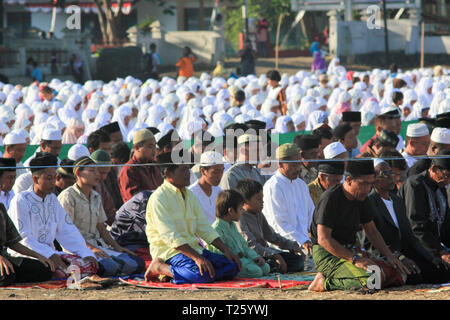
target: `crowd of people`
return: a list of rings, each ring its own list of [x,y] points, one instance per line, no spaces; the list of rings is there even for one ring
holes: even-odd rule
[[[147,281],[170,281],[177,284],[260,277],[272,273],[311,271],[318,273],[308,289],[312,291],[366,289],[374,266],[379,269],[382,288],[410,284],[449,282],[450,276],[450,110],[450,70],[440,67],[402,72],[394,64],[390,70],[375,69],[368,72],[347,71],[335,57],[328,66],[316,72],[300,71],[291,77],[272,70],[266,74],[227,79],[203,74],[198,78],[191,74],[141,81],[130,76],[108,82],[88,81],[83,84],[54,79],[47,83],[34,83],[26,87],[0,83],[0,132],[4,148],[0,164],[0,286],[6,286],[16,282],[35,282],[69,277],[75,265],[83,276],[113,277],[144,273]],[[368,141],[357,140],[361,127],[374,124],[376,134]],[[290,143],[279,144],[274,137],[291,132],[296,136]],[[35,153],[24,161],[27,145],[40,145]],[[60,159],[61,147],[71,144],[67,158]],[[402,126],[407,126],[405,140],[400,134]],[[196,59],[186,49],[185,60]]]

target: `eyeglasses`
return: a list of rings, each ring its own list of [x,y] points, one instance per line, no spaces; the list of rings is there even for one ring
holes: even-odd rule
[[[383,171],[378,174],[379,177],[383,177],[388,178],[394,175],[396,173],[393,171]]]

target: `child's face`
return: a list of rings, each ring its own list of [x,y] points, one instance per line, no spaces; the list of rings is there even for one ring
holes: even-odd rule
[[[263,191],[261,191],[259,192],[251,197],[251,198],[246,200],[246,203],[245,201],[247,211],[249,211],[255,213],[261,213],[263,209]]]
[[[243,204],[239,204],[236,210],[232,208],[230,210],[230,217],[232,221],[236,221],[237,222],[239,221],[242,214],[243,208]]]

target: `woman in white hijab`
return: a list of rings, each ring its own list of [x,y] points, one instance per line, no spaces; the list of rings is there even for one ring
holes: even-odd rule
[[[289,115],[291,116],[296,113],[299,109],[301,104],[301,100],[303,97],[304,90],[302,88],[303,92],[299,91],[296,90],[291,96],[288,100],[287,107],[287,115]]]
[[[433,97],[433,79],[430,77],[423,77],[420,81],[418,85],[418,96],[422,103],[428,106],[431,106],[431,104]]]
[[[139,96],[137,100],[137,105],[141,106],[142,105],[147,102],[150,102],[152,97],[153,92],[152,88],[148,86],[145,86],[141,88]]]
[[[299,111],[292,116],[292,119],[295,127],[295,131],[305,131],[306,127],[306,120],[304,116]]]
[[[340,63],[340,59],[336,57],[332,59],[328,67],[327,71],[327,75],[331,76],[336,74],[336,70]]]
[[[224,128],[230,124],[231,124],[235,122],[233,118],[228,114],[223,112],[218,112],[213,115],[213,122],[209,129],[207,130],[212,136],[216,137],[220,137],[224,135]]]
[[[76,118],[81,120],[82,118],[82,114],[83,110],[82,105],[83,101],[81,96],[77,94],[72,94],[64,106],[65,109],[68,110],[69,118],[67,119],[67,123],[70,118]],[[65,119],[60,119],[65,122],[66,122]]]
[[[327,117],[328,117],[327,113],[321,110],[316,110],[310,114],[308,118],[308,122],[306,128],[307,131],[311,131],[318,125],[323,123],[327,123]]]
[[[80,120],[76,118],[71,118],[68,122],[67,127],[63,135],[62,136],[62,144],[73,144],[77,142],[78,138],[84,134],[85,128],[85,124]]]
[[[293,119],[289,116],[281,116],[277,118],[273,132],[274,133],[282,134],[290,132],[296,132],[295,127],[293,121]]]
[[[130,122],[132,111],[130,107],[126,105],[122,105],[121,107],[116,110],[115,109],[114,115],[112,119],[112,123],[113,122],[117,121],[119,125],[124,141],[127,142],[126,140],[128,136],[130,129],[128,126]]]

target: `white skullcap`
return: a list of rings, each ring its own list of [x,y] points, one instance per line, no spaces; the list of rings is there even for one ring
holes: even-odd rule
[[[47,140],[51,141],[62,140],[61,130],[55,129],[51,129],[49,128],[44,131],[41,138],[43,140]]]
[[[222,155],[220,153],[213,151],[208,151],[201,154],[200,161],[200,165],[203,166],[210,166],[224,163]]]
[[[426,136],[430,134],[428,129],[427,125],[426,125],[422,123],[416,123],[408,125],[407,130],[406,136],[411,138],[420,137]]]
[[[386,163],[386,161],[382,159],[378,158],[373,158],[373,164],[375,169],[379,164],[384,163]]]
[[[325,160],[326,159],[332,159],[337,156],[348,151],[346,149],[344,146],[341,142],[334,142],[325,147],[323,151]]]
[[[6,135],[3,141],[4,143],[4,145],[9,145],[22,144],[26,143],[26,137],[22,134],[21,133],[12,131]]]
[[[90,153],[87,147],[82,144],[75,144],[69,149],[68,154],[68,158],[71,160],[75,161],[82,157],[86,156],[90,157]]]
[[[431,136],[431,141],[436,142],[434,143],[450,144],[450,129],[438,127],[434,129]]]

